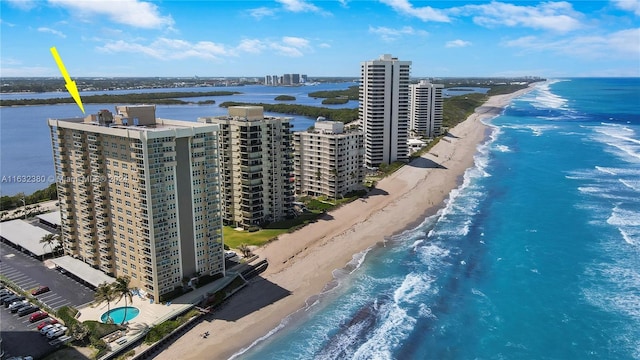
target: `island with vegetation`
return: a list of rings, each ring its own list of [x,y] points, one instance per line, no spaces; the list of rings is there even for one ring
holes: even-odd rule
[[[351,86],[347,89],[343,90],[332,90],[311,92],[308,96],[314,98],[322,98],[326,99],[337,98],[344,98],[348,100],[359,100],[359,85],[354,85],[356,86]]]
[[[287,95],[279,95],[273,100],[280,101],[294,101],[297,99],[293,96]]]
[[[82,96],[82,102],[85,104],[146,104],[150,103],[157,104],[190,104],[194,103],[182,100],[180,98],[201,97],[227,96],[231,95],[238,94],[241,92],[229,91],[213,91],[209,92],[169,92],[147,93],[138,93],[111,95],[107,94]],[[0,106],[48,105],[63,103],[75,103],[74,99],[69,96],[64,98],[34,99],[24,99],[10,100],[0,99]],[[211,104],[213,100],[204,100],[204,101],[195,102],[199,104]]]

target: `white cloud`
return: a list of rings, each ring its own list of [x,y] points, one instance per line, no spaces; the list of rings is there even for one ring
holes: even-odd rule
[[[281,8],[275,8],[261,7],[247,10],[249,11],[249,15],[259,20],[265,17],[270,17],[275,16],[279,12],[287,12],[302,13],[306,12],[317,13],[326,16],[332,15],[330,13],[306,1],[302,0],[276,0],[277,3],[281,4]]]
[[[327,43],[322,43],[317,45],[319,46],[317,47],[322,48],[331,48],[331,45]]]
[[[49,0],[50,3],[78,13],[80,17],[99,16],[105,16],[114,22],[140,28],[160,28],[167,27],[171,28],[174,22],[171,16],[164,16],[159,13],[158,6],[152,3],[136,0],[118,0],[117,2],[107,1],[94,1],[62,0]]]
[[[572,4],[565,2],[548,2],[542,3],[536,6],[522,6],[499,2],[494,1],[488,4],[476,5],[467,5],[462,7],[449,9],[452,14],[460,14],[473,16],[473,20],[476,24],[487,27],[503,26],[514,27],[519,26],[561,32],[567,32],[581,28],[582,26],[579,20],[583,15],[573,10]]]
[[[267,48],[267,47],[261,40],[255,39],[245,39],[240,42],[240,43],[236,48],[238,51],[257,54],[262,52],[263,50]]]
[[[16,8],[18,8],[22,10],[30,10],[36,6],[37,4],[35,0],[6,0],[10,5]]]
[[[383,3],[389,6],[399,13],[410,16],[415,17],[423,21],[450,22],[449,18],[443,11],[434,9],[428,6],[424,7],[416,8],[406,0],[379,0]]]
[[[445,47],[449,48],[453,48],[470,46],[471,44],[471,42],[462,40],[460,39],[455,39],[457,40],[448,41],[445,45]]]
[[[45,27],[39,27],[37,30],[37,31],[45,33],[50,33],[58,36],[64,38],[66,38],[66,35],[60,31]]]
[[[250,15],[258,20],[264,18],[262,17],[272,16],[275,14],[275,10],[269,8],[263,7],[259,7],[261,8],[250,9],[249,12]]]
[[[640,0],[612,0],[616,7],[620,8],[620,9],[633,12],[636,16],[640,16]]]
[[[278,54],[283,56],[294,57],[300,57],[304,55],[305,51],[312,50],[308,40],[303,38],[295,37],[284,37],[279,41],[268,41],[268,47],[273,50]]]
[[[279,3],[282,4],[284,9],[288,11],[295,12],[320,12],[321,9],[312,4],[309,3],[303,0],[275,0]]]
[[[416,30],[409,26],[401,27],[403,28],[396,29],[385,27],[373,27],[369,26],[369,33],[375,34],[380,36],[384,41],[393,41],[402,36],[406,35],[427,36],[429,34],[425,31],[421,30]]]
[[[1,71],[3,77],[31,77],[54,76],[60,76],[59,72],[55,71],[58,69],[43,67],[2,67]]]
[[[528,36],[504,42],[503,45],[510,47],[521,48],[523,53],[542,52],[550,52],[583,58],[598,59],[604,58],[613,59],[617,57],[623,60],[633,56],[637,57],[640,52],[640,28],[634,28],[615,32],[603,35],[583,35],[559,39],[554,41],[544,38],[533,36]]]
[[[179,39],[159,38],[148,45],[146,45],[120,40],[108,42],[103,46],[98,48],[99,51],[110,53],[128,52],[133,53],[141,53],[154,58],[162,60],[170,60],[190,58],[197,58],[215,60],[223,56],[229,56],[233,55],[232,51],[224,48],[224,46],[207,41],[202,41],[194,43]]]
[[[161,37],[148,44],[122,40],[108,41],[102,46],[97,47],[98,51],[109,53],[129,53],[142,54],[160,60],[179,60],[189,58],[198,58],[208,60],[220,60],[224,58],[238,56],[242,53],[259,54],[271,50],[280,55],[292,57],[299,57],[312,50],[310,43],[307,39],[296,37],[283,37],[279,41],[254,39],[244,39],[236,46],[227,46],[207,41],[191,42],[179,39],[173,39]]]
[[[307,39],[296,37],[283,37],[282,40],[283,44],[294,47],[299,48],[308,48],[309,46],[309,42]]]
[[[14,27],[15,25],[15,24],[7,22],[0,18],[0,24],[5,25],[9,27]]]

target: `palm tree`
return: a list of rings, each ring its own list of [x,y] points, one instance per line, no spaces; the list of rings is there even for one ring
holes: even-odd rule
[[[117,277],[115,282],[112,285],[114,296],[118,297],[118,301],[124,298],[125,302],[125,307],[123,319],[121,325],[123,325],[126,320],[127,304],[127,298],[132,303],[132,295],[129,287],[130,279],[127,275],[122,277]]]
[[[53,243],[57,240],[55,235],[51,233],[47,233],[49,234],[44,235],[40,241],[40,243],[44,243],[43,248],[45,245],[49,245],[51,249],[52,254],[53,252]]]
[[[106,323],[112,323],[113,321],[110,316],[110,302],[114,300],[116,295],[112,285],[105,282],[97,286],[94,296],[95,301],[97,305],[105,301],[107,302],[107,310],[108,317]]]

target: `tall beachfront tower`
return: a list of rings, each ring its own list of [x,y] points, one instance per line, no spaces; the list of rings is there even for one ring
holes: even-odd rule
[[[115,114],[107,110],[83,118],[49,119],[62,222],[63,245],[65,253],[81,260],[96,268],[114,276],[130,276],[132,285],[146,292],[156,301],[161,301],[163,296],[182,286],[183,278],[191,278],[200,275],[224,275],[223,246],[217,134],[218,125],[160,119],[155,117],[155,105],[138,106],[117,106]]]
[[[323,195],[335,198],[363,188],[364,174],[362,166],[364,151],[362,146],[363,140],[363,132],[358,130],[345,131],[343,122],[334,121],[317,121],[313,129],[294,133],[294,154],[295,158],[294,169],[296,185],[296,192],[299,194],[315,196]]]
[[[436,137],[442,134],[443,108],[443,84],[435,84],[431,83],[427,80],[420,80],[419,83],[410,85],[410,131],[414,131],[416,135],[430,137]]]
[[[361,66],[359,118],[364,134],[364,146],[365,150],[364,167],[371,169],[375,168],[382,164],[389,164],[395,161],[406,161],[408,157],[407,141],[409,122],[409,107],[410,61],[401,61],[386,53],[376,60],[362,62]]]
[[[238,106],[229,108],[229,115],[223,116],[198,118],[198,122],[217,124],[220,128],[220,146],[223,192],[223,215],[225,224],[246,228],[284,219],[292,214],[294,198],[293,167],[293,148],[290,118],[265,116],[261,106]]]

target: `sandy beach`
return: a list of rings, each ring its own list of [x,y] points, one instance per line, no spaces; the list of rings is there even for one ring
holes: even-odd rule
[[[450,135],[440,142],[428,153],[406,165],[390,176],[381,180],[368,196],[328,213],[324,218],[293,233],[280,236],[279,240],[271,243],[255,251],[260,257],[269,259],[269,267],[261,276],[251,281],[250,285],[237,294],[224,306],[172,344],[155,358],[161,359],[226,359],[250,345],[280,325],[284,318],[309,304],[331,284],[334,270],[343,268],[359,253],[402,231],[411,225],[423,220],[426,214],[432,214],[442,207],[451,190],[457,188],[466,169],[472,166],[478,145],[485,141],[488,131],[482,120],[497,116],[512,99],[530,91],[531,87],[512,94],[493,96],[466,120],[450,130]],[[203,338],[199,335],[208,330],[210,337]]]

